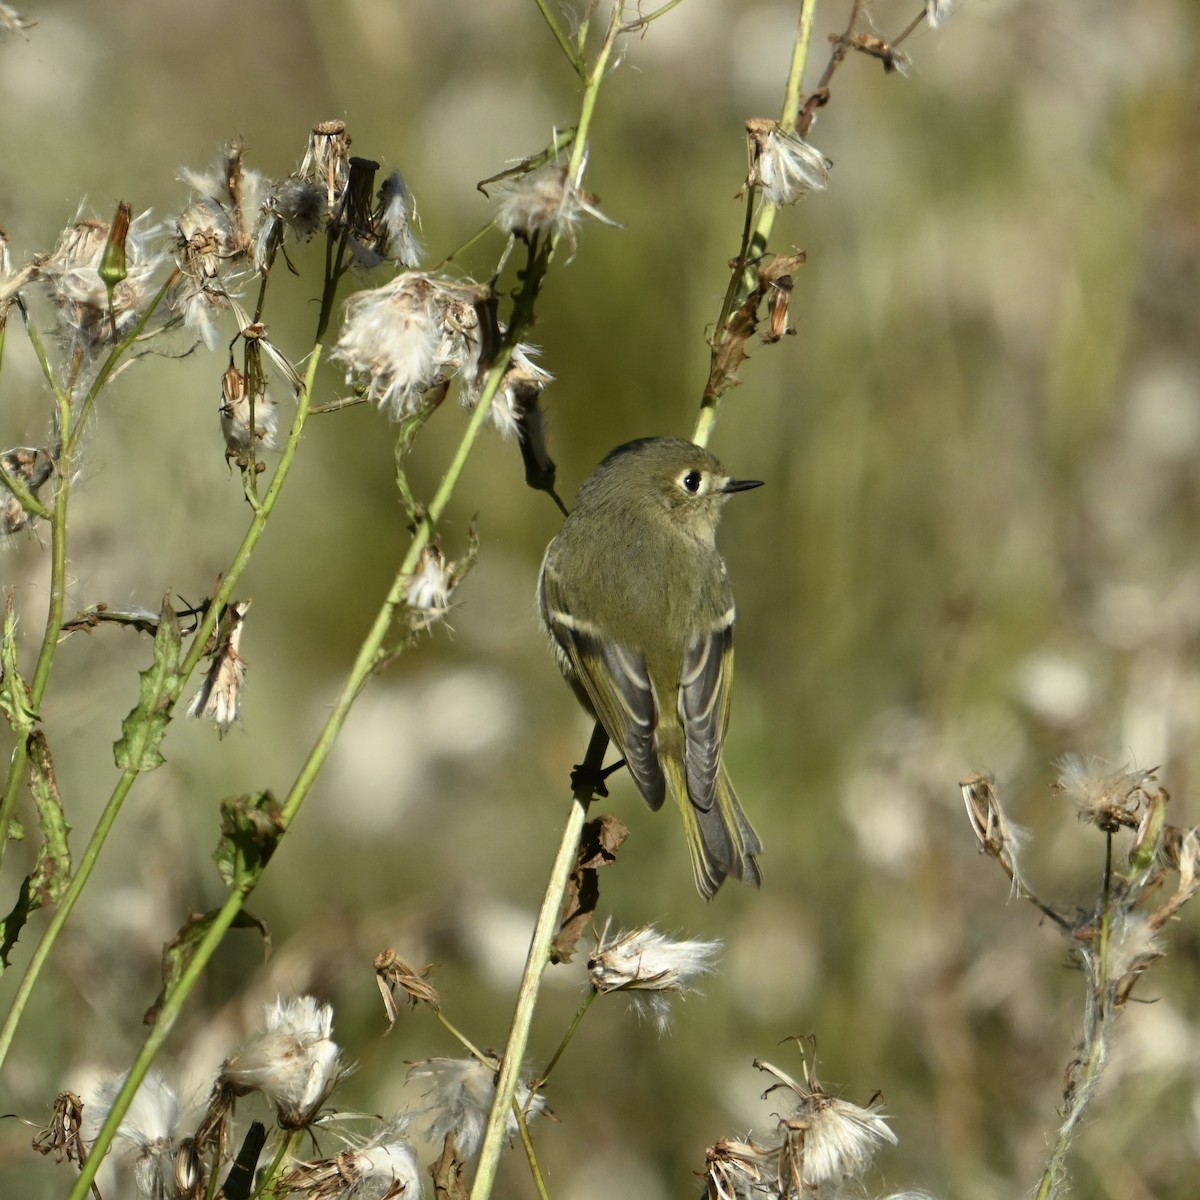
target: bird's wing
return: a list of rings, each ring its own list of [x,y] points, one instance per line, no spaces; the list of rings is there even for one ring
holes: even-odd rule
[[[595,715],[621,753],[628,769],[648,805],[656,811],[664,802],[666,781],[659,761],[654,736],[658,718],[658,708],[644,656],[604,636],[593,623],[571,613],[563,595],[560,580],[548,562],[543,568],[541,584],[542,616],[561,654],[566,675],[583,690]]]
[[[691,640],[685,648],[680,671],[678,707],[685,738],[685,761],[688,789],[693,804],[705,811],[709,810],[717,797],[721,752],[728,722],[733,662],[733,633],[735,610],[731,603],[707,631]]]

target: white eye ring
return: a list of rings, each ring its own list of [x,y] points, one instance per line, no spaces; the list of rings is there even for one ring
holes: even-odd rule
[[[702,490],[703,477],[700,471],[693,469],[685,473],[679,480],[680,486],[691,495],[698,495]]]

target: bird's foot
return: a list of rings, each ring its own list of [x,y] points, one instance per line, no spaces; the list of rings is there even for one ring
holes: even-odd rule
[[[606,768],[597,768],[587,763],[575,765],[572,770],[570,780],[572,791],[577,793],[585,790],[594,797],[607,798],[609,794],[606,785],[607,777],[625,765],[624,758]]]

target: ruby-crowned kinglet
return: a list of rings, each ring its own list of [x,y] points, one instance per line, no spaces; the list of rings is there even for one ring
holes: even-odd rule
[[[733,666],[734,605],[724,563],[714,544],[722,505],[732,493],[759,486],[759,481],[732,480],[709,451],[680,438],[646,438],[625,444],[611,452],[581,486],[574,509],[546,551],[538,586],[538,606],[561,669],[584,707],[599,722],[619,751],[648,806],[659,809],[669,788],[681,809],[697,889],[709,899],[728,874],[757,887],[762,878],[756,859],[762,845],[739,804],[720,756],[728,722]]]

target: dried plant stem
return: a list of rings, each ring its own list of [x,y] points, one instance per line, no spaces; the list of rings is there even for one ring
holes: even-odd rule
[[[755,215],[756,189],[748,188],[746,216],[741,243],[713,335],[713,359],[728,336],[727,324],[731,315],[755,286],[757,264],[764,255],[778,209],[776,205],[761,198]],[[802,81],[810,50],[816,0],[802,0],[801,8],[780,118],[780,126],[786,130],[794,127],[799,113]],[[706,389],[691,440],[702,446],[707,445],[715,426],[722,392]]]
[[[501,1150],[504,1145],[509,1116],[516,1093],[543,971],[549,963],[552,944],[559,924],[561,910],[569,877],[576,861],[580,839],[591,798],[591,788],[585,784],[576,790],[534,929],[507,1042],[471,1193],[471,1200],[485,1200],[491,1193]],[[609,738],[600,725],[593,730],[580,778],[594,778],[601,769]]]
[[[1109,952],[1112,928],[1112,862],[1113,838],[1109,833],[1106,840],[1106,858],[1099,927],[1096,942],[1096,960],[1094,969],[1089,972],[1090,993],[1087,998],[1084,1022],[1084,1040],[1088,1054],[1079,1075],[1071,1073],[1063,1120],[1035,1196],[1035,1200],[1051,1200],[1064,1192],[1066,1179],[1065,1160],[1074,1134],[1093,1097],[1107,1058],[1109,1024],[1112,1014],[1109,994]]]

